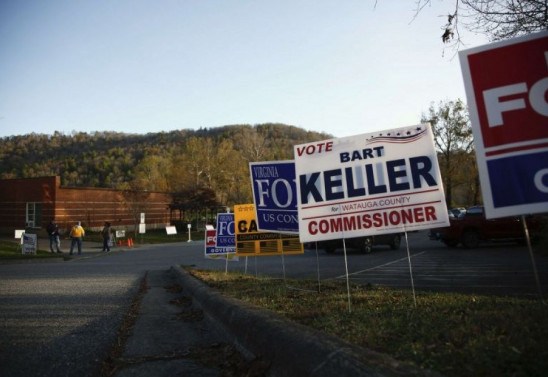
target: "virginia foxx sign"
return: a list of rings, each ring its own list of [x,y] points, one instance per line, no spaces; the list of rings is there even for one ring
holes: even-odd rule
[[[217,254],[230,254],[236,252],[235,247],[235,232],[234,213],[217,213],[217,224],[215,242],[216,240],[214,252]]]
[[[295,168],[294,161],[271,161],[269,162],[252,162],[249,164],[258,229],[260,231],[268,231],[295,234],[299,233],[297,209],[296,189],[295,180]]]
[[[430,126],[425,124],[410,127],[298,145],[294,146],[294,151],[298,199],[299,233],[301,242],[305,242],[416,230],[449,225],[447,209]]]
[[[485,210],[488,218],[548,212],[548,31],[482,46],[459,52],[473,132]]]

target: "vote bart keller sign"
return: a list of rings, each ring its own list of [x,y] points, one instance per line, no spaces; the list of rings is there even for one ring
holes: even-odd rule
[[[268,162],[254,162],[250,163],[250,171],[258,230],[263,231],[277,232],[293,234],[298,234],[299,230],[296,193],[295,174],[295,165],[293,161],[272,161]]]
[[[548,212],[548,32],[543,32],[459,52],[473,132],[486,216],[492,218],[532,213]]]
[[[428,124],[299,145],[294,147],[298,201],[299,228],[301,242],[305,242],[416,230],[449,225],[444,193],[430,126]]]

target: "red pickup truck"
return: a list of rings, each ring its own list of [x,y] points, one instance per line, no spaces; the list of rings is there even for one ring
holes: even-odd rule
[[[460,243],[466,248],[475,248],[481,243],[487,241],[508,241],[525,242],[525,234],[521,216],[492,219],[486,219],[483,206],[475,206],[467,209],[465,213],[457,217],[450,217],[450,227],[431,229],[429,233],[430,239],[436,240],[440,240],[448,246],[452,247],[456,246]],[[533,240],[539,234],[541,225],[539,218],[534,216],[526,216],[527,227],[529,231],[530,237]]]

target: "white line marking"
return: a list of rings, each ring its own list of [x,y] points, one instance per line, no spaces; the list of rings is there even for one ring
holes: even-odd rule
[[[376,269],[380,268],[396,263],[406,260],[407,260],[407,257],[405,257],[380,265],[376,266],[363,270],[355,272],[349,274],[349,276],[354,275],[360,274],[366,272]],[[427,252],[425,251],[419,253],[410,255],[413,257],[421,255]],[[335,279],[345,278],[347,276],[345,275],[340,275],[342,276],[335,277]]]

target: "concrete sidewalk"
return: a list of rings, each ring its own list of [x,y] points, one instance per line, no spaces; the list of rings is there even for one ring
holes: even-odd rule
[[[135,304],[135,313],[129,313],[128,318],[122,328],[120,337],[124,348],[113,352],[105,374],[117,377],[142,376],[153,376],[157,377],[170,376],[261,376],[265,369],[260,362],[246,360],[233,346],[227,343],[226,339],[209,320],[193,299],[181,285],[177,275],[173,270],[148,272],[141,287],[140,297]]]
[[[278,376],[291,377],[316,376],[320,377],[343,376],[439,376],[439,374],[417,368],[409,364],[400,362],[388,356],[354,346],[339,339],[282,318],[274,313],[248,305],[238,300],[225,297],[209,288],[178,267],[173,267],[168,271],[153,271],[148,273],[146,284],[134,314],[136,319],[118,356],[114,356],[110,366],[116,377],[189,375],[196,376]]]

